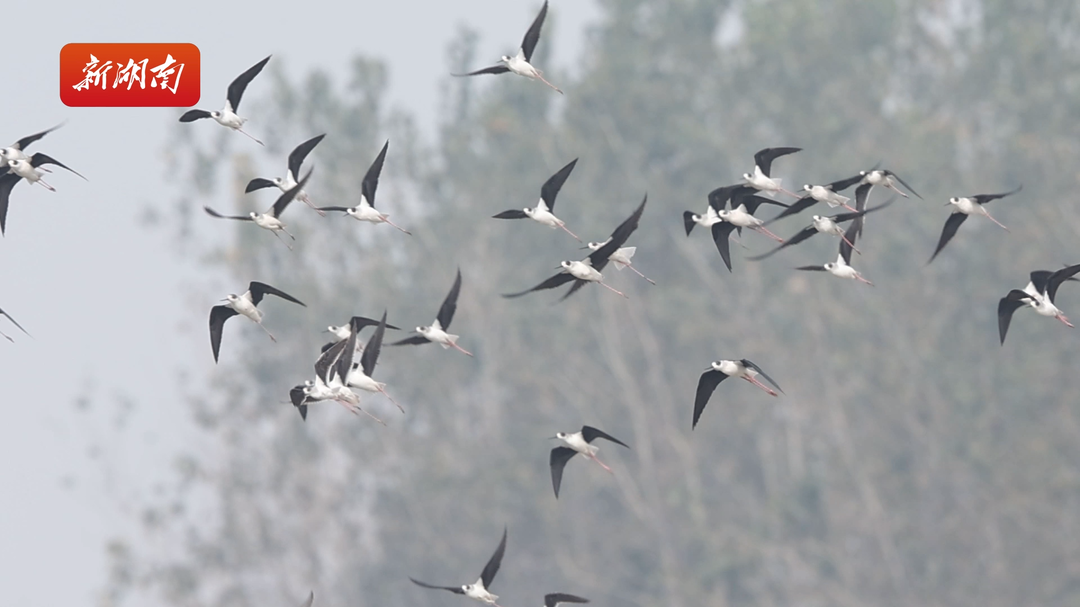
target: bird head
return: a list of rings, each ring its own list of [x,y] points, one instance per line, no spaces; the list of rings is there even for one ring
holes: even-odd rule
[[[588,242],[585,247],[581,247],[581,249],[589,249],[594,251],[600,248],[605,243],[592,242]]]
[[[565,270],[569,270],[572,266],[572,262],[570,261],[564,261],[560,262],[560,268]]]
[[[864,177],[868,175],[868,171],[864,170],[860,170],[859,174]]]
[[[566,433],[562,432],[557,432],[555,436],[550,438],[555,439],[560,439],[565,440],[568,436]]]
[[[276,177],[271,180],[275,185],[280,187],[284,184],[284,180],[280,177]]]
[[[430,327],[420,326],[415,327],[415,332],[423,335],[427,333],[430,329]]]
[[[499,59],[504,63],[508,63],[507,64],[511,62],[511,57],[504,55]]]
[[[219,111],[211,111],[210,114],[211,117],[216,118],[220,117],[221,116],[221,112]]]
[[[717,215],[722,219],[727,220],[731,215],[731,211],[730,211],[726,209],[722,209],[722,210],[717,211]]]
[[[744,172],[743,177],[745,180],[752,180],[752,176],[753,177],[750,173],[745,173]]]
[[[330,325],[323,332],[328,332],[335,333],[341,328],[336,326]]]
[[[260,215],[258,213],[254,212],[249,212],[249,215],[253,221],[255,219]]]
[[[957,197],[951,197],[948,201],[945,206],[951,205],[949,204],[955,205],[959,204],[959,198]]]
[[[830,263],[825,263],[823,267],[824,267],[826,271],[830,271],[839,266],[837,264],[833,262],[828,262]]]
[[[803,190],[807,192],[810,192],[813,188],[813,186],[808,184],[806,184],[803,186]]]

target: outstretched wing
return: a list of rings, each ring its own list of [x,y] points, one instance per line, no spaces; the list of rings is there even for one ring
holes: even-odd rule
[[[785,240],[782,244],[768,252],[761,255],[750,257],[749,260],[754,261],[760,260],[768,257],[772,255],[786,247],[799,243],[813,236],[818,233],[817,229],[812,225],[803,229],[791,237]]]
[[[322,353],[315,363],[315,369],[317,377],[327,384],[330,382],[330,371],[342,356],[349,341],[343,340],[333,344],[328,348],[324,349]],[[343,383],[346,377],[342,375],[341,379]],[[355,348],[355,343],[352,347]]]
[[[461,74],[452,73],[451,75],[457,77],[463,77],[487,74],[501,74],[509,71],[509,68],[502,64],[480,69],[469,73]]]
[[[313,171],[312,167],[303,178],[293,187],[283,193],[275,202],[271,210],[272,215],[279,218],[281,214],[285,209],[295,198],[303,188],[309,179]]]
[[[521,292],[501,295],[506,298],[514,298],[522,296],[531,292],[542,290],[555,288],[565,284],[571,281],[576,280],[574,276],[568,273],[559,273],[549,278],[532,288]]]
[[[860,182],[864,177],[860,174],[855,175],[855,176],[835,181],[823,186],[834,192],[840,192]]]
[[[629,449],[628,445],[610,435],[596,428],[588,426],[583,426],[581,430],[584,440],[590,443],[596,438],[602,438],[623,446]]]
[[[754,155],[755,163],[766,177],[771,177],[771,163],[777,158],[786,155],[801,151],[801,148],[793,147],[778,147],[774,148],[766,148],[759,151]]]
[[[1032,297],[1023,291],[1017,289],[1013,289],[1003,298],[999,300],[998,311],[999,334],[1001,343],[1003,345],[1011,320],[1012,316],[1016,310],[1025,305]]]
[[[647,193],[634,213],[620,224],[613,232],[606,244],[599,248],[588,256],[592,265],[597,271],[601,271],[608,261],[610,256],[623,245],[637,228],[647,200]]]
[[[958,212],[954,212],[948,218],[944,226],[935,250],[927,263],[931,263],[938,254],[955,235],[959,227],[967,218],[966,214]]]
[[[719,253],[725,265],[730,272],[732,269],[730,254],[730,233],[735,229],[734,225],[727,222],[712,224],[711,229],[713,239]]]
[[[566,464],[577,452],[567,447],[560,447],[552,448],[549,459],[549,464],[551,471],[552,480],[555,497],[558,499],[562,476]]]
[[[556,197],[561,188],[574,168],[578,159],[576,158],[549,178],[543,185],[541,191],[541,198],[547,206],[549,211],[553,212]]]
[[[276,184],[271,180],[263,178],[253,178],[247,185],[245,189],[245,193],[249,193],[257,190],[276,186]]]
[[[885,170],[885,173],[890,176],[895,178],[897,181],[918,198],[922,199],[921,195],[920,195],[903,180],[900,176],[889,170]]]
[[[37,152],[30,157],[30,165],[36,168],[45,164],[52,164],[65,169],[88,181],[86,178],[76,171],[51,157],[43,153]]]
[[[562,593],[551,593],[545,595],[544,599],[545,607],[555,607],[560,603],[588,603],[590,600],[573,595]]]
[[[460,290],[462,278],[459,267],[454,284],[444,300],[437,315],[437,319],[443,330],[448,329],[456,310],[456,305]]]
[[[252,303],[257,306],[266,294],[273,295],[300,305],[306,307],[306,305],[292,296],[282,291],[264,283],[253,281],[249,283],[249,290],[251,294]]]
[[[778,384],[761,369],[758,365],[747,359],[741,359],[741,363],[746,367],[754,370],[762,377],[766,379],[771,385],[781,392],[783,391]]]
[[[47,134],[63,126],[66,123],[61,123],[49,129],[21,138],[10,147],[23,151],[31,144],[39,140]]]
[[[325,133],[308,140],[297,146],[290,154],[288,158],[288,169],[294,178],[299,176],[301,166],[307,156],[321,141],[325,137]]]
[[[818,201],[811,196],[808,195],[801,198],[787,208],[774,218],[768,221],[767,224],[770,224],[782,218],[796,214],[818,203]]]
[[[491,584],[498,571],[505,551],[507,538],[507,530],[504,526],[504,533],[500,543],[496,550],[485,566],[480,577],[485,589],[490,589]]]
[[[0,314],[8,318],[10,322],[18,328],[25,334],[31,336],[12,316],[4,311],[5,310],[0,309]]]
[[[683,213],[684,225],[687,236],[689,236],[696,224],[693,218],[694,213],[690,211],[684,211]]]
[[[522,52],[526,61],[530,61],[537,43],[539,39],[542,26],[545,19],[549,3],[545,0],[543,7],[526,33],[523,39],[521,47]]]
[[[696,392],[692,424],[692,429],[695,428],[704,409],[714,391],[718,385],[729,376],[714,369],[707,370],[700,376]]]
[[[388,345],[392,346],[403,345],[420,345],[430,343],[432,342],[422,335],[417,335],[410,337],[388,344]]]
[[[388,139],[366,173],[362,183],[362,194],[370,206],[375,207],[375,197],[378,183],[388,149]]]
[[[8,210],[10,195],[13,188],[19,181],[21,177],[14,173],[6,173],[0,176],[0,234],[3,234],[6,228],[6,215]]]
[[[508,210],[495,215],[494,214],[493,218],[505,219],[520,219],[528,217],[526,213],[522,210]]]
[[[1052,273],[1048,278],[1046,290],[1048,296],[1053,303],[1058,288],[1062,283],[1070,278],[1080,271],[1080,263]]]
[[[1012,195],[1021,191],[1023,187],[1021,183],[1016,189],[1008,192],[996,194],[984,194],[976,195],[971,197],[974,201],[981,205],[993,200],[1003,198]]]
[[[224,323],[227,319],[238,314],[235,310],[226,306],[220,305],[212,308],[209,320],[210,335],[213,354],[216,363],[218,358]]]
[[[209,118],[211,117],[211,113],[207,111],[198,109],[193,109],[184,113],[179,119],[180,122],[192,122],[199,119]]]
[[[268,56],[244,72],[231,82],[228,88],[227,97],[228,102],[233,112],[238,111],[241,98],[248,84],[252,81],[254,77],[260,73],[272,56]]]
[[[373,377],[373,372],[381,350],[381,347],[386,327],[386,313],[385,310],[377,328],[365,346],[361,359],[361,368],[367,377]],[[354,337],[358,333],[359,329],[354,327],[353,332]]]
[[[439,589],[446,590],[452,592],[456,594],[465,594],[463,589],[460,587],[456,587],[442,586],[432,585],[415,579],[410,576],[409,579],[415,584],[422,587],[432,589]]]
[[[213,217],[218,218],[237,220],[246,221],[253,221],[250,216],[229,216],[221,214],[208,206],[204,206],[203,208],[205,212]]]

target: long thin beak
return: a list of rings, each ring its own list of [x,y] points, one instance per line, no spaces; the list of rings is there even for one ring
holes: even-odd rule
[[[952,203],[948,201],[943,205],[947,207],[948,206],[952,204]]]
[[[587,246],[579,247],[579,250],[589,249],[590,247],[586,245]]]
[[[552,437],[547,437],[549,440],[554,439],[558,439],[558,437],[556,436],[550,436]]]

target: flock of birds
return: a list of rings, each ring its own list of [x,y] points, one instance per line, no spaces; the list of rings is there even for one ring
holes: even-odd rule
[[[730,241],[746,227],[779,243],[777,247],[749,260],[761,260],[821,233],[839,238],[839,252],[834,262],[797,267],[804,271],[818,271],[872,285],[851,263],[857,240],[862,237],[867,215],[890,206],[896,198],[868,208],[869,193],[876,185],[908,199],[900,185],[913,195],[922,198],[893,171],[875,168],[822,185],[804,185],[799,195],[783,187],[782,180],[771,175],[776,159],[801,151],[795,147],[764,148],[755,155],[753,171],[743,174],[741,183],[720,187],[709,193],[704,215],[686,211],[683,215],[687,237],[697,225],[709,229],[724,265],[731,271]],[[290,399],[304,421],[310,404],[335,400],[353,414],[364,413],[382,425],[386,423],[361,408],[357,390],[382,394],[404,412],[373,376],[386,329],[400,329],[387,323],[385,310],[379,320],[354,315],[346,325],[326,327],[335,339],[324,346],[314,364],[315,376],[290,390]],[[292,201],[299,199],[320,215],[335,211],[368,223],[385,223],[410,235],[375,207],[376,191],[390,142],[385,143],[362,180],[359,203],[354,207],[316,206],[304,189],[312,174],[311,168],[301,177],[301,165],[326,135],[318,135],[298,145],[288,156],[285,177],[251,179],[244,193],[276,186],[282,193],[266,212],[231,217],[204,206],[205,212],[215,218],[250,222],[273,233],[291,250],[282,233],[295,241],[280,218]],[[527,290],[502,295],[508,299],[572,283],[560,301],[593,282],[621,296],[627,296],[604,281],[603,271],[608,262],[633,271],[652,284],[657,284],[632,265],[636,248],[624,246],[637,228],[647,202],[647,195],[630,215],[615,228],[606,240],[584,244],[591,252],[582,260],[561,261],[559,272]],[[1054,271],[1036,270],[1025,288],[1012,290],[998,302],[999,333],[1002,345],[1013,314],[1023,306],[1073,326],[1054,302],[1058,288],[1080,271],[1080,263]],[[0,234],[6,229],[6,218],[11,190],[22,180],[56,191],[41,178],[51,164],[81,175],[43,152],[28,154],[25,149],[61,125],[22,138],[0,151]],[[243,295],[230,294],[209,312],[210,341],[214,360],[218,360],[225,321],[240,315],[259,325],[275,343],[275,336],[263,325],[263,313],[258,306],[268,294],[303,307],[301,300],[268,284],[252,281]],[[730,377],[741,378],[775,397],[781,387],[754,362],[745,359],[713,361],[698,380],[691,425],[694,429],[718,384]],[[566,462],[578,454],[612,472],[597,456],[598,447],[592,443],[599,438],[630,448],[624,442],[594,427],[584,425],[579,431],[551,436],[564,444],[551,449],[549,462],[554,494],[557,499]],[[554,214],[556,197],[578,162],[575,158],[542,184],[539,200],[533,208],[507,210],[493,216],[499,219],[529,219],[582,241]],[[394,342],[390,346],[434,343],[473,356],[457,342],[460,336],[448,333],[463,283],[460,269],[432,324],[415,328],[413,336]],[[244,90],[271,60],[268,56],[238,76],[229,86],[225,105],[220,111],[189,110],[180,117],[181,123],[209,118],[262,144],[243,129],[246,119],[237,114]],[[455,76],[512,73],[541,81],[561,94],[530,62],[549,5],[545,2],[515,56],[503,56],[497,65]],[[934,260],[969,216],[981,216],[1008,230],[985,210],[987,203],[1019,193],[1021,186],[1007,192],[950,198],[948,205],[953,207],[929,262]],[[409,578],[420,587],[447,590],[499,607],[490,589],[506,549],[507,529],[476,582],[459,586],[439,586]],[[785,240],[765,227],[820,203],[847,211],[833,215],[812,215],[810,224]],[[545,607],[566,603],[585,603],[589,600],[562,592],[545,595]],[[754,215],[765,204],[783,209],[768,221]],[[369,325],[376,328],[364,344],[360,343],[359,333]],[[0,314],[29,336],[26,330],[1,308]],[[840,193],[855,185],[855,203]],[[789,204],[777,199],[781,195],[795,199]],[[315,597],[312,593],[303,606],[310,607]]]

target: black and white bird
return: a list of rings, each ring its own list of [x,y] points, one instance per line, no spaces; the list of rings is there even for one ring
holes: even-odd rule
[[[455,313],[462,280],[459,268],[455,280],[451,289],[442,303],[436,318],[431,326],[418,326],[415,330],[418,335],[389,344],[393,346],[400,345],[416,345],[434,342],[440,344],[445,349],[453,348],[471,357],[472,354],[457,344],[458,336],[446,332]]]
[[[955,235],[968,216],[976,215],[985,217],[1007,231],[1008,228],[989,215],[984,206],[987,202],[1009,196],[1018,192],[1022,189],[1022,184],[1014,190],[998,194],[983,194],[965,197],[951,197],[945,206],[953,205],[955,208],[945,224],[936,248],[927,264],[931,263],[938,254]]]
[[[499,569],[505,551],[507,538],[507,531],[504,527],[504,533],[498,547],[485,566],[479,578],[472,584],[457,586],[439,586],[426,583],[411,577],[408,578],[415,584],[425,588],[446,590],[458,594],[498,607],[496,600],[500,597],[491,593],[489,589]]]
[[[193,109],[186,112],[180,117],[179,122],[192,122],[200,119],[211,118],[221,125],[239,132],[250,138],[260,145],[264,144],[241,128],[248,121],[237,114],[242,96],[247,86],[263,69],[271,57],[268,56],[238,76],[228,87],[226,103],[223,109],[219,111],[208,111],[197,109]]]
[[[550,593],[545,595],[544,600],[544,607],[555,607],[561,603],[589,603],[589,599],[584,598],[573,595],[562,593]]]
[[[261,327],[275,343],[276,339],[262,323],[263,313],[257,307],[265,295],[273,295],[305,307],[305,304],[288,294],[264,283],[253,281],[249,285],[249,289],[242,295],[230,294],[223,300],[226,304],[213,307],[210,312],[209,323],[211,343],[215,362],[217,362],[224,324],[226,320],[238,314],[246,317]]]
[[[888,169],[872,169],[868,171],[860,171],[862,178],[855,192],[856,205],[854,210],[859,211],[866,209],[869,193],[874,186],[881,186],[892,190],[907,199],[908,195],[899,189],[895,183],[901,184],[913,194],[921,199],[922,197],[897,175]]]
[[[608,259],[615,264],[616,269],[621,270],[627,267],[654,286],[656,282],[646,276],[632,265],[632,259],[636,251],[636,247],[621,247],[611,254]],[[610,239],[600,242],[588,242],[584,248],[595,251],[607,244]]]
[[[500,74],[509,72],[532,79],[538,79],[562,95],[561,90],[543,78],[543,72],[530,64],[535,47],[539,39],[541,30],[548,8],[548,2],[545,0],[543,7],[525,35],[520,48],[515,56],[502,56],[499,64],[464,74],[452,74],[453,76],[462,77],[486,74]]]
[[[0,172],[6,172],[8,169],[7,162],[13,160],[27,160],[30,158],[25,151],[28,146],[42,138],[49,133],[61,127],[65,123],[61,123],[51,128],[22,138],[5,148],[0,149],[0,161],[4,162]]]
[[[379,179],[388,148],[388,141],[387,141],[365,175],[361,185],[361,196],[359,204],[354,207],[331,206],[327,207],[317,207],[321,211],[334,211],[343,212],[359,221],[364,221],[376,224],[385,223],[407,234],[412,235],[409,231],[398,226],[389,220],[389,214],[382,213],[375,209],[375,197]]]
[[[748,227],[781,242],[784,241],[763,227],[766,222],[752,216],[762,204],[769,204],[786,207],[783,203],[754,194],[755,188],[745,185],[738,185],[729,191],[731,211],[720,207],[717,211],[717,215],[721,222],[711,226],[712,235],[716,247],[727,269],[732,270],[730,247],[731,231],[740,230],[744,227]],[[711,198],[710,206],[716,203]]]
[[[629,446],[612,436],[596,428],[583,425],[580,431],[573,433],[558,432],[552,439],[557,439],[566,443],[568,447],[560,446],[551,449],[549,461],[555,497],[558,498],[564,468],[569,460],[575,455],[580,453],[585,457],[594,461],[610,473],[614,472],[596,457],[599,447],[591,444],[596,438],[602,438],[628,448]]]
[[[348,339],[351,334],[351,328],[354,324],[362,329],[368,326],[377,326],[381,321],[361,316],[354,316],[347,324],[340,326],[331,325],[323,332],[330,332],[334,337],[334,341],[326,343],[321,349],[322,353],[337,343]],[[386,329],[399,330],[397,326],[386,324]],[[362,350],[362,346],[357,342],[357,348]]]
[[[842,206],[851,211],[856,211],[856,209],[848,205],[850,198],[840,195],[840,192],[860,182],[864,177],[860,174],[823,185],[813,185],[807,184],[803,186],[804,195],[774,219],[773,221],[796,214],[820,202],[824,202],[831,208]]]
[[[6,172],[0,174],[0,235],[6,230],[6,218],[12,190],[19,181],[23,179],[32,184],[37,183],[51,191],[56,191],[54,187],[42,180],[39,168],[46,164],[52,164],[65,169],[86,180],[86,178],[66,165],[45,154],[39,152],[20,158],[4,161],[3,165]]]
[[[771,163],[777,158],[801,151],[801,148],[793,147],[764,148],[755,154],[755,165],[753,173],[744,173],[742,178],[751,186],[758,190],[772,193],[782,192],[798,199],[798,195],[782,187],[782,178],[771,178]]]
[[[1076,280],[1071,278],[1080,271],[1080,263],[1055,271],[1040,270],[1031,272],[1029,284],[1022,290],[1013,289],[998,302],[998,319],[1000,339],[1003,345],[1013,313],[1025,305],[1029,306],[1042,316],[1053,317],[1070,327],[1074,326],[1054,302],[1058,288],[1067,280]]]
[[[302,164],[306,158],[325,136],[325,134],[321,134],[300,144],[289,154],[286,174],[284,178],[277,177],[272,179],[260,178],[253,178],[246,187],[245,194],[268,187],[276,187],[284,193],[298,184],[297,178],[299,177]],[[321,216],[326,214],[312,203],[308,194],[301,189],[295,197],[320,213]]]
[[[294,236],[286,230],[286,226],[279,218],[284,211],[302,189],[310,177],[313,169],[309,169],[308,173],[293,187],[279,196],[273,206],[264,213],[250,212],[248,216],[229,216],[223,215],[208,206],[203,207],[205,212],[215,218],[254,222],[257,226],[269,230],[291,250],[292,246],[281,238],[279,232],[284,232],[295,241]]]
[[[355,317],[350,323],[351,330],[349,338],[336,344],[325,351],[316,366],[317,374],[338,394],[348,398],[349,394],[356,396],[349,388],[356,388],[372,393],[377,392],[382,394],[404,413],[403,409],[385,390],[386,384],[373,379],[373,373],[379,356],[386,327],[386,312],[384,311],[378,326],[363,348],[357,348],[356,343],[361,326],[360,317]],[[354,362],[354,354],[358,349],[362,349],[360,362]],[[358,406],[358,396],[353,403]],[[335,374],[330,375],[331,366]]]
[[[709,228],[722,221],[718,215],[718,211],[725,209],[732,193],[736,189],[744,187],[742,183],[713,189],[707,196],[708,204],[704,215],[698,214],[688,210],[683,212],[684,227],[688,237],[696,225]]]
[[[309,405],[325,400],[336,400],[334,391],[321,380],[317,376],[315,380],[307,380],[302,384],[296,386],[290,389],[290,400],[301,416],[305,422]],[[349,409],[349,404],[341,403]]]
[[[595,282],[623,297],[628,296],[604,283],[601,271],[609,261],[611,254],[619,249],[636,229],[647,201],[647,194],[642,202],[632,215],[617,227],[605,245],[597,249],[582,261],[563,261],[560,265],[563,271],[553,276],[534,287],[525,291],[502,295],[507,298],[516,298],[531,292],[559,287],[569,282],[575,283],[559,301],[565,299],[589,282]]]
[[[28,336],[30,335],[12,316],[0,308],[0,315],[7,317],[9,321],[22,331],[22,332]],[[0,330],[0,335],[7,339],[9,341],[13,343],[14,341],[11,337],[1,331]]]
[[[521,210],[512,209],[496,214],[492,218],[507,219],[516,219],[529,218],[551,228],[561,228],[581,243],[579,238],[565,226],[564,222],[553,214],[556,196],[574,168],[578,159],[576,158],[545,181],[541,189],[541,196],[535,208],[525,208]]]
[[[721,360],[712,362],[699,379],[696,393],[692,424],[692,429],[695,428],[704,409],[716,388],[720,383],[729,377],[740,377],[763,390],[773,396],[778,396],[777,392],[767,386],[757,379],[758,375],[763,378],[779,391],[783,392],[779,385],[762,370],[758,365],[747,359],[739,360]]]
[[[855,218],[841,239],[837,261],[819,265],[803,266],[794,269],[806,271],[825,271],[840,278],[854,279],[872,286],[874,285],[850,265],[851,255],[857,236],[862,228],[863,216]]]
[[[802,242],[819,233],[834,235],[846,241],[845,230],[839,224],[862,217],[868,213],[884,208],[893,202],[891,200],[876,207],[859,212],[844,213],[831,216],[825,216],[813,215],[811,224],[786,240],[783,244],[764,254],[748,258],[755,261],[769,257],[782,249]],[[846,242],[857,252],[859,251],[851,240]]]

